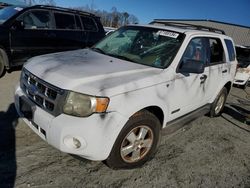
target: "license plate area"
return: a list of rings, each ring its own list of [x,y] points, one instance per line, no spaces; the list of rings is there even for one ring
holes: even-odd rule
[[[31,121],[32,119],[33,121],[33,114],[35,106],[25,98],[24,97],[20,97],[19,100],[20,110],[24,117]]]

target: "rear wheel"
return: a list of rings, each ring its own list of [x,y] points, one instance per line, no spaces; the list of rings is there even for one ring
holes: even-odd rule
[[[105,162],[109,167],[117,169],[118,168],[133,168],[138,167],[142,165],[150,159],[151,159],[156,151],[159,142],[160,132],[161,126],[159,121],[156,116],[151,113],[147,111],[141,111],[132,116],[126,124],[120,133],[113,147],[109,157]]]
[[[224,87],[220,92],[213,103],[210,110],[210,117],[216,117],[220,115],[224,107],[226,101],[227,95],[228,93],[226,88]]]

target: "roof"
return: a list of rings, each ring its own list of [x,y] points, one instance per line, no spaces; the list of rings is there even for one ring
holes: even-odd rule
[[[158,29],[167,30],[174,31],[180,33],[184,33],[188,30],[186,29],[175,27],[166,26],[162,25],[158,25],[146,24],[147,25],[141,24],[131,24],[126,26],[130,26],[141,27],[156,28]]]
[[[160,25],[156,24],[131,24],[126,26],[141,27],[155,28],[157,29],[170,31],[180,33],[190,34],[194,33],[214,35],[220,35],[228,37],[228,36],[225,35],[221,33],[215,32],[213,32],[206,30],[193,29],[182,27],[178,27],[173,25],[169,26],[171,25],[158,24]]]
[[[2,3],[10,5],[25,5],[25,3],[18,0],[0,0],[0,3]]]

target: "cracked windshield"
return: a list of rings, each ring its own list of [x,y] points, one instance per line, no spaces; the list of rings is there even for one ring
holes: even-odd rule
[[[176,54],[183,40],[184,35],[179,33],[170,31],[157,29],[153,28],[129,27],[123,27],[112,34],[99,43],[92,49],[99,52],[110,56],[140,64],[141,64],[158,68],[164,68],[168,66],[172,61]]]

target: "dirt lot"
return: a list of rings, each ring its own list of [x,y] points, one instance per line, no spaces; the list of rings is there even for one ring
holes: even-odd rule
[[[107,167],[101,162],[96,162],[85,160],[79,160],[72,156],[61,152],[48,145],[34,133],[17,117],[13,103],[14,88],[19,79],[20,71],[16,71],[5,75],[0,81],[0,187],[48,187],[123,187],[175,187],[250,187],[250,126],[246,122],[246,117],[238,112],[244,112],[250,115],[250,86],[246,91],[236,88],[233,89],[229,97],[222,117],[212,119],[205,116],[198,119],[190,123],[184,128],[169,136],[164,136],[158,151],[154,159],[147,163],[141,168],[130,170],[112,170]]]

